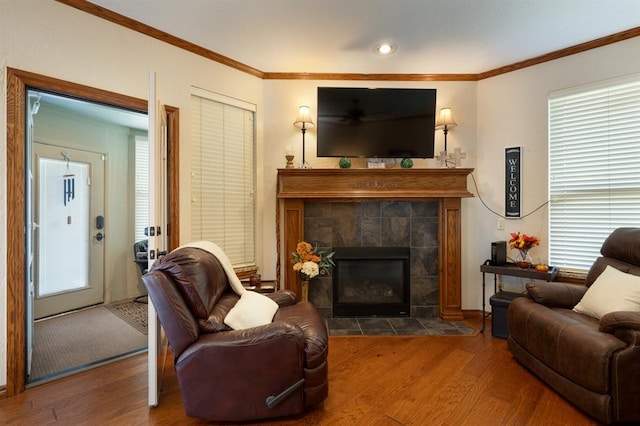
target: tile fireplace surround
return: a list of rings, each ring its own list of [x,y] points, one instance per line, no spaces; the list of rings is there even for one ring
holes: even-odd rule
[[[438,316],[444,321],[461,321],[463,317],[461,307],[461,198],[474,196],[467,190],[467,176],[474,170],[469,168],[426,169],[278,169],[277,197],[278,201],[276,234],[279,251],[278,268],[278,280],[287,288],[301,295],[299,278],[293,273],[290,256],[298,242],[305,239],[305,204],[316,203],[425,202],[437,202],[438,232],[438,283],[439,291]]]
[[[438,275],[438,203],[433,201],[422,202],[388,201],[367,201],[358,202],[304,202],[304,232],[305,240],[318,245],[321,250],[329,251],[342,247],[407,247],[410,252],[410,282],[411,304],[410,317],[433,318],[438,316],[438,294],[439,290]],[[333,304],[332,277],[314,277],[309,292],[309,299],[323,314],[326,318],[333,318]]]

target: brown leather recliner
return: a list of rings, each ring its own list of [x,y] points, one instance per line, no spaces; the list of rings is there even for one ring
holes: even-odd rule
[[[521,363],[568,400],[587,413],[605,423],[620,422],[640,422],[640,312],[621,311],[607,313],[598,319],[572,310],[608,264],[625,273],[640,276],[640,228],[618,228],[606,239],[601,248],[602,256],[595,261],[586,278],[586,286],[552,282],[527,283],[527,297],[518,298],[510,304],[507,313],[509,331],[508,346],[514,357]]]
[[[224,323],[225,317],[240,298],[232,289],[223,268],[217,258],[209,252],[198,248],[184,247],[175,250],[159,261],[143,279],[166,335],[174,357],[174,364],[185,409],[186,415],[211,421],[242,421],[302,414],[306,409],[323,401],[328,395],[327,365],[328,345],[327,331],[324,321],[315,307],[307,302],[298,302],[294,293],[284,290],[266,295],[278,303],[279,307],[271,323],[242,330],[233,330]]]

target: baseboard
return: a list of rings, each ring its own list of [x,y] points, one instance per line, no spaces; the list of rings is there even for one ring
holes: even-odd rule
[[[462,310],[463,316],[465,319],[468,318],[474,318],[479,317],[477,318],[482,318],[482,310],[476,309],[472,310]]]

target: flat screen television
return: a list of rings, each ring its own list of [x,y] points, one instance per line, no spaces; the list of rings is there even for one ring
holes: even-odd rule
[[[434,145],[436,106],[436,89],[390,88],[374,88],[318,87],[317,152],[317,157],[409,158],[434,158]]]

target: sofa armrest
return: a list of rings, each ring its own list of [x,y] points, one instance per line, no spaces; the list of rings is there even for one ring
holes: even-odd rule
[[[546,306],[572,309],[581,299],[587,290],[586,286],[574,284],[553,282],[530,282],[525,285],[529,296],[535,301]]]
[[[297,297],[295,293],[289,290],[279,290],[272,293],[265,293],[265,295],[275,301],[280,307],[293,305],[297,303]]]
[[[290,339],[296,341],[301,350],[305,347],[305,343],[303,331],[298,326],[281,321],[276,321],[262,326],[241,330],[232,330],[215,333],[203,334],[181,354],[180,359],[188,357],[204,348],[237,348],[243,351],[250,350],[251,346],[255,348],[255,356],[259,359],[261,355],[262,346],[272,344],[277,340]]]
[[[613,334],[618,330],[626,329],[640,331],[640,312],[622,311],[611,312],[604,315],[600,320],[599,327],[602,332]]]

